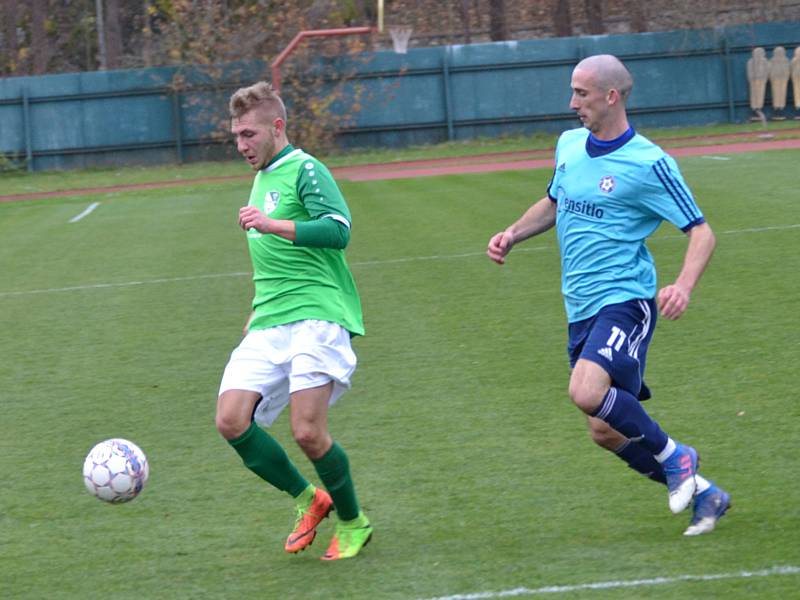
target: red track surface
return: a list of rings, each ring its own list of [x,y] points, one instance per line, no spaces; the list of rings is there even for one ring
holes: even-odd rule
[[[484,157],[473,157],[383,164],[377,165],[367,165],[334,169],[334,173],[338,178],[356,181],[382,180],[469,173],[480,173],[553,167],[553,158],[528,158],[532,153],[515,153],[504,160],[496,160],[497,155],[488,155]],[[743,142],[702,146],[689,146],[668,149],[669,154],[675,157],[713,155],[783,149],[800,149],[800,139],[787,139],[758,142]]]
[[[434,159],[344,167],[331,169],[337,179],[354,181],[366,181],[411,178],[455,174],[478,173],[545,168],[552,167],[551,149],[525,152],[511,152],[452,158]],[[213,177],[172,181],[162,181],[124,185],[4,195],[0,195],[0,202],[9,202],[57,197],[92,195],[106,193],[175,187],[235,180],[250,181],[252,175],[242,176]],[[800,138],[752,142],[746,141],[732,143],[678,147],[669,147],[670,140],[662,140],[669,153],[675,157],[731,154],[746,152],[758,152],[783,149],[800,149]],[[780,133],[790,133],[788,129]]]

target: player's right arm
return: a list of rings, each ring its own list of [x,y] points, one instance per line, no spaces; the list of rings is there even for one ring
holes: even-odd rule
[[[249,330],[249,327],[255,315],[255,311],[251,311],[249,315],[243,328],[243,335],[246,336]]]
[[[490,239],[487,250],[487,254],[491,260],[499,264],[504,264],[506,256],[515,244],[535,236],[552,228],[555,223],[557,206],[549,197],[544,197],[533,205],[514,223],[503,231],[496,234]]]

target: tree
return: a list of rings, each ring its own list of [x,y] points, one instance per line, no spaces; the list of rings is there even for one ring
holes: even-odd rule
[[[119,0],[105,0],[106,6],[105,16],[106,20],[105,27],[106,55],[106,60],[107,68],[112,69],[116,69],[121,67],[121,59],[123,52],[120,6]]]
[[[586,14],[587,26],[589,33],[596,35],[605,33],[605,28],[602,7],[602,0],[584,0],[584,5]]]
[[[18,71],[19,53],[19,47],[17,34],[18,16],[18,0],[3,0],[2,7],[2,16],[3,28],[2,32],[3,40],[3,44],[1,48],[3,59],[0,65],[0,74],[6,74],[13,75]]]
[[[646,12],[646,4],[641,2],[638,0],[629,0],[627,3],[627,10],[630,16],[631,27],[631,31],[636,32],[648,32]]]
[[[570,4],[569,0],[555,0],[553,11],[553,24],[556,37],[568,37],[573,35],[573,29],[570,8]]]
[[[490,39],[493,41],[503,41],[508,39],[508,34],[506,20],[506,15],[505,0],[489,0],[490,32]]]
[[[47,34],[47,29],[46,22],[48,11],[47,0],[32,0],[30,4],[31,34],[32,73],[37,75],[47,73],[51,50]]]
[[[461,0],[461,16],[464,29],[464,44],[470,44],[471,42],[470,14],[469,9],[469,0]]]

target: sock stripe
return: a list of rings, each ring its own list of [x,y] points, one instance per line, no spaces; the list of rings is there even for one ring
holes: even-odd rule
[[[605,420],[613,409],[616,401],[617,393],[616,387],[610,387],[602,403],[598,412],[594,416],[602,420]]]
[[[625,442],[620,446],[616,449],[614,451],[615,454],[619,455],[625,451],[632,442],[631,438],[626,438]]]

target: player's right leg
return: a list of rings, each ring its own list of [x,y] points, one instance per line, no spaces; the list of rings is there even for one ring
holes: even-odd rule
[[[614,430],[605,422],[591,417],[587,417],[591,438],[599,446],[609,451],[622,460],[631,468],[654,482],[666,485],[666,478],[662,467],[650,452],[644,449],[640,444],[629,439]],[[695,477],[697,487],[693,500],[693,509],[689,527],[685,530],[684,535],[693,536],[704,534],[713,531],[718,521],[731,506],[730,495],[698,473]]]
[[[247,468],[279,490],[287,492],[296,500],[296,517],[294,526],[285,543],[285,551],[292,553],[299,552],[311,544],[315,538],[317,525],[327,516],[332,507],[332,501],[325,491],[317,489],[302,476],[289,458],[283,447],[271,436],[250,419],[260,395],[242,390],[228,390],[219,397],[217,411],[217,429],[239,455]]]
[[[643,363],[655,323],[655,304],[653,300],[636,300],[604,307],[596,316],[585,321],[570,324],[570,354],[573,365],[569,388],[571,400],[587,415],[603,421],[625,437],[638,443],[661,464],[668,488],[670,509],[676,513],[685,509],[691,502],[695,490],[698,461],[696,450],[673,441],[647,413],[640,403],[639,396],[642,385]]]
[[[313,541],[318,522],[328,514],[330,502],[327,507],[320,507],[328,496],[323,492],[319,500],[316,488],[303,477],[289,458],[283,447],[258,424],[269,425],[288,403],[288,382],[282,367],[278,362],[285,339],[285,328],[278,327],[249,333],[232,354],[223,376],[217,404],[216,423],[219,432],[239,455],[247,468],[279,490],[289,493],[296,501],[297,517],[293,533],[301,526],[304,535],[288,540],[285,549],[290,552],[302,550]]]
[[[309,486],[308,481],[299,473],[281,445],[251,419],[254,407],[260,397],[257,393],[244,390],[228,390],[218,397],[216,422],[218,431],[241,457],[246,467],[281,491],[285,491],[296,498]]]
[[[711,532],[715,527],[718,521],[727,511],[731,506],[731,499],[729,494],[710,481],[703,481],[698,483],[698,487],[703,490],[695,496],[692,519],[689,526],[683,533],[687,536],[695,536]]]
[[[596,363],[586,360],[579,360],[574,370],[570,385],[570,394],[576,404],[590,416],[600,419],[627,438],[637,442],[652,455],[662,467],[668,489],[669,505],[673,513],[680,512],[690,505],[696,486],[696,476],[698,465],[698,456],[693,448],[677,443],[666,435],[656,422],[647,415],[637,398],[622,388],[610,386],[607,391],[598,401],[597,384],[583,384],[593,374],[608,376],[606,372]],[[596,407],[592,410],[591,405],[596,402]]]

